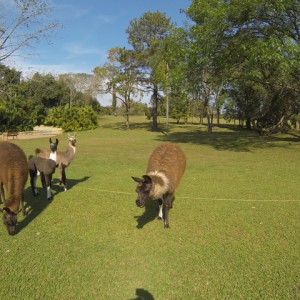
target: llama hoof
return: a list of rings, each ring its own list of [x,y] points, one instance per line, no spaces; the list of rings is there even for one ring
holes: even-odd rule
[[[162,220],[162,217],[158,216],[157,219],[158,220]]]
[[[51,202],[52,201],[52,197],[48,198],[47,197],[48,202]]]
[[[165,222],[164,227],[165,228],[170,228],[169,224],[166,224]]]

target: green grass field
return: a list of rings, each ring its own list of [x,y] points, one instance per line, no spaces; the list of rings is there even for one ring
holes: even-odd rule
[[[151,299],[161,300],[174,299],[279,299],[300,299],[300,135],[294,132],[262,138],[255,133],[224,126],[215,128],[212,135],[207,134],[204,127],[196,124],[180,125],[170,124],[168,134],[149,131],[149,122],[142,118],[131,118],[132,125],[130,130],[125,130],[124,120],[118,117],[106,117],[100,119],[98,130],[77,133],[77,150],[75,158],[67,170],[69,189],[66,193],[58,184],[58,169],[55,174],[53,187],[54,199],[49,205],[45,199],[45,192],[40,187],[40,195],[34,199],[28,182],[25,191],[26,206],[29,214],[26,218],[19,214],[18,235],[9,236],[4,225],[0,223],[0,232],[2,256],[0,268],[0,299]],[[174,207],[170,212],[170,229],[164,229],[162,221],[155,220],[159,209],[153,201],[144,210],[135,205],[135,183],[130,177],[144,175],[148,157],[157,144],[164,141],[178,142],[188,159],[186,172],[176,193]],[[15,141],[28,155],[33,154],[36,147],[48,148],[48,138]],[[59,150],[65,150],[67,146],[67,133],[59,136]]]

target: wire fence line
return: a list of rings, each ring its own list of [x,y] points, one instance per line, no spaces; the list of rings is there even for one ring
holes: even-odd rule
[[[248,199],[228,198],[223,198],[203,197],[198,197],[178,196],[177,194],[176,198],[189,199],[193,199],[207,201],[217,201],[246,202],[300,202],[300,199]],[[93,191],[100,192],[115,194],[136,195],[136,193],[132,192],[128,192],[109,190],[95,188],[79,187],[73,187],[76,189],[80,189]]]

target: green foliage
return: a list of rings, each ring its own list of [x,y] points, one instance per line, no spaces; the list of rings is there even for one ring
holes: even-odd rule
[[[189,102],[187,98],[186,97],[185,98],[183,93],[179,93],[181,94],[171,94],[170,97],[170,105],[169,103],[170,116],[176,120],[178,124],[182,118],[185,122],[186,122],[188,118],[189,108]]]
[[[54,107],[56,108],[49,109],[48,114],[45,120],[44,124],[47,125],[59,127],[63,128],[63,130],[68,131],[76,131],[91,130],[97,128],[98,124],[97,116],[93,109],[89,106],[80,107],[76,106],[69,108],[66,106]]]
[[[187,10],[188,16],[195,22],[192,26],[190,32],[192,42],[188,50],[190,81],[195,85],[206,80],[207,75],[215,80],[224,82],[224,87],[230,91],[233,87],[239,89],[235,96],[244,94],[243,98],[231,97],[231,101],[236,101],[236,105],[245,117],[259,120],[262,126],[271,127],[283,116],[288,118],[291,113],[298,113],[300,100],[299,95],[300,86],[299,81],[299,52],[300,8],[299,1],[294,0],[288,1],[224,1],[214,1],[194,0]],[[246,96],[245,91],[252,91]],[[262,90],[264,97],[260,97]]]

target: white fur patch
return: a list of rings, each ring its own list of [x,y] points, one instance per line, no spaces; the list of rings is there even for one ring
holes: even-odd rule
[[[50,199],[52,196],[50,186],[46,188],[47,190],[47,199]]]
[[[49,156],[49,159],[51,159],[55,161],[56,163],[57,156],[57,152],[55,151],[56,152],[51,152]]]
[[[169,189],[169,181],[167,177],[163,172],[155,171],[153,172],[149,172],[147,175],[151,177],[152,176],[160,177],[163,182],[163,185],[157,184],[159,183],[154,183],[150,194],[154,199],[158,199],[163,197],[161,196],[164,195]]]
[[[163,205],[159,205],[159,217],[162,218],[163,218]]]

